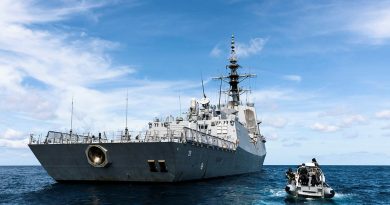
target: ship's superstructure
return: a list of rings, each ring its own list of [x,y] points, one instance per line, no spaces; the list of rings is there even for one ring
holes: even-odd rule
[[[245,90],[239,88],[239,83],[246,78],[255,76],[251,74],[245,74],[241,75],[237,72],[240,67],[237,61],[234,39],[232,36],[230,63],[227,67],[230,71],[229,75],[215,78],[228,83],[230,88],[225,92],[231,99],[225,104],[221,106],[220,99],[217,105],[212,105],[204,93],[200,100],[192,99],[187,114],[184,118],[180,116],[175,118],[170,116],[163,120],[157,118],[148,124],[147,132],[130,133],[127,128],[127,118],[125,131],[116,139],[108,139],[104,132],[97,135],[78,135],[74,133],[65,133],[50,131],[44,139],[36,139],[32,135],[29,146],[42,165],[53,178],[58,181],[129,181],[152,182],[169,182],[202,179],[248,173],[261,170],[266,153],[264,137],[261,135],[259,126],[261,122],[256,119],[256,111],[253,103],[242,104],[240,96]]]

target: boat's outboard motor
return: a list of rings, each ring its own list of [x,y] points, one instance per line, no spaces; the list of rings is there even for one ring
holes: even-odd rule
[[[335,192],[332,188],[328,187],[324,189],[324,198],[330,198],[334,197],[335,193]]]
[[[109,162],[108,159],[108,155],[107,150],[103,147],[99,145],[89,145],[85,152],[89,163],[90,164],[95,167],[104,167],[108,166]]]
[[[285,191],[289,194],[293,194],[296,190],[296,186],[292,184],[288,184],[287,186],[286,184]]]

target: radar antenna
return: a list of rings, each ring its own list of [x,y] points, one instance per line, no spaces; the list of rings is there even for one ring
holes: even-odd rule
[[[236,106],[240,104],[240,94],[247,91],[239,88],[239,83],[247,78],[256,77],[256,75],[252,74],[246,74],[240,75],[237,71],[241,66],[237,63],[238,59],[237,60],[235,41],[234,35],[232,35],[231,42],[231,51],[229,61],[230,64],[225,67],[230,69],[230,72],[228,76],[222,76],[214,78],[212,79],[217,80],[223,80],[229,84],[230,86],[229,91],[228,89],[227,94],[231,97],[231,101],[228,103],[230,103],[234,106]],[[223,79],[228,79],[227,81]]]
[[[232,35],[231,46],[231,55],[229,60],[230,64],[229,63],[228,67],[230,70],[230,77],[229,75],[230,81],[229,80],[230,88],[230,93],[234,105],[238,105],[238,104],[240,100],[239,89],[238,91],[239,76],[237,72],[237,70],[240,66],[241,65],[237,64],[237,59],[236,55],[235,46],[234,35]]]
[[[203,98],[199,100],[199,103],[202,104],[203,107],[208,109],[209,107],[210,100],[206,97],[206,96],[204,88],[203,75],[201,75],[202,88],[203,94]]]

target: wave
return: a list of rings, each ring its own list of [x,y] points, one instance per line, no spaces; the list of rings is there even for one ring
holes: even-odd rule
[[[277,197],[286,196],[286,193],[284,189],[270,189],[271,196]]]
[[[334,197],[334,199],[346,199],[353,198],[357,195],[356,194],[348,193],[339,193],[337,191]]]

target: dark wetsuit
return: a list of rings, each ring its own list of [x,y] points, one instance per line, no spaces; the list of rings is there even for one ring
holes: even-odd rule
[[[302,185],[308,185],[309,178],[308,177],[308,172],[306,167],[301,167],[298,169],[299,177],[300,181]]]
[[[288,179],[288,183],[291,183],[295,178],[295,173],[290,170],[289,170],[287,171],[286,172],[286,178]]]

